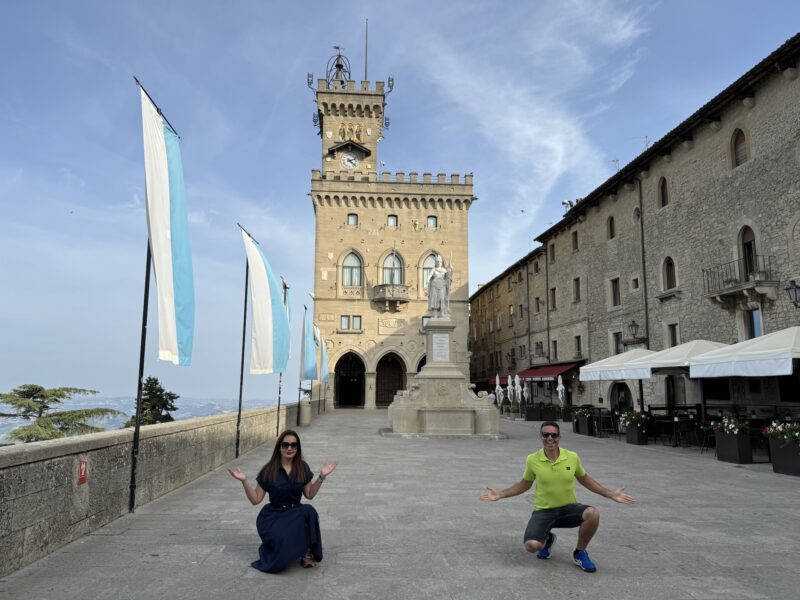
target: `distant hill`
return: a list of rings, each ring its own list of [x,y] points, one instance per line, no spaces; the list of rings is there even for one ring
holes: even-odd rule
[[[82,396],[63,402],[61,406],[64,410],[102,407],[115,409],[121,411],[123,415],[93,420],[90,424],[110,430],[117,429],[121,427],[135,411],[135,398],[128,396],[118,397]],[[238,399],[202,399],[181,397],[176,402],[178,409],[171,414],[177,420],[186,419],[236,411],[238,407]],[[9,432],[27,422],[22,419],[0,417],[0,444],[13,443],[8,437]],[[274,405],[278,401],[253,401],[243,400],[243,410]]]

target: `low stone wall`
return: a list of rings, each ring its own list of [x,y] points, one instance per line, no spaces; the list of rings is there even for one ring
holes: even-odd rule
[[[4,576],[46,555],[60,547],[104,525],[128,512],[133,428],[0,448],[0,576]],[[136,493],[137,507],[187,483],[235,458],[236,412],[146,426],[141,429]],[[277,407],[243,411],[240,444],[240,455],[265,444],[276,437]],[[297,421],[297,404],[291,404],[280,409],[280,429],[294,428]],[[86,468],[86,483],[79,483],[82,462]],[[317,401],[311,404],[312,420],[318,414]]]

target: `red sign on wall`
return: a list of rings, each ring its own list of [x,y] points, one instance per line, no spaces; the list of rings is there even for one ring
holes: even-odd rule
[[[79,485],[87,483],[88,477],[88,461],[84,460],[80,460],[79,465],[79,474],[77,483]]]

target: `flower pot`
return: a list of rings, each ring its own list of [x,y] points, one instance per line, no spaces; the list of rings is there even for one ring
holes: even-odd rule
[[[579,434],[580,433],[579,431],[578,420],[576,417],[572,422],[572,429],[573,433]]]
[[[789,475],[800,476],[800,443],[796,442],[790,442],[786,443],[783,439],[777,438],[769,438],[770,455],[774,472]]]
[[[591,436],[595,435],[594,419],[592,417],[582,416],[578,416],[578,433],[584,435]]]
[[[647,434],[644,426],[639,426],[635,424],[627,425],[626,432],[626,440],[628,444],[641,445],[647,445],[648,441]]]
[[[718,460],[738,464],[753,464],[752,451],[749,435],[743,432],[736,434],[728,434],[720,432],[715,432],[715,437]]]

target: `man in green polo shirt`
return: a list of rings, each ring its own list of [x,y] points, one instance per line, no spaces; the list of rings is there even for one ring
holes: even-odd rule
[[[536,553],[538,559],[548,559],[557,536],[550,530],[557,528],[579,528],[577,545],[573,553],[573,562],[585,571],[592,573],[596,571],[596,566],[589,557],[586,548],[599,527],[599,511],[594,507],[578,503],[575,494],[575,479],[592,492],[624,504],[633,504],[635,499],[624,493],[624,487],[613,491],[605,488],[587,474],[577,453],[559,447],[560,429],[556,422],[545,422],[541,425],[540,434],[543,448],[527,457],[523,479],[505,490],[497,491],[488,487],[480,497],[480,501],[489,502],[519,495],[529,490],[536,480],[534,509],[524,535],[524,544],[527,551]]]

